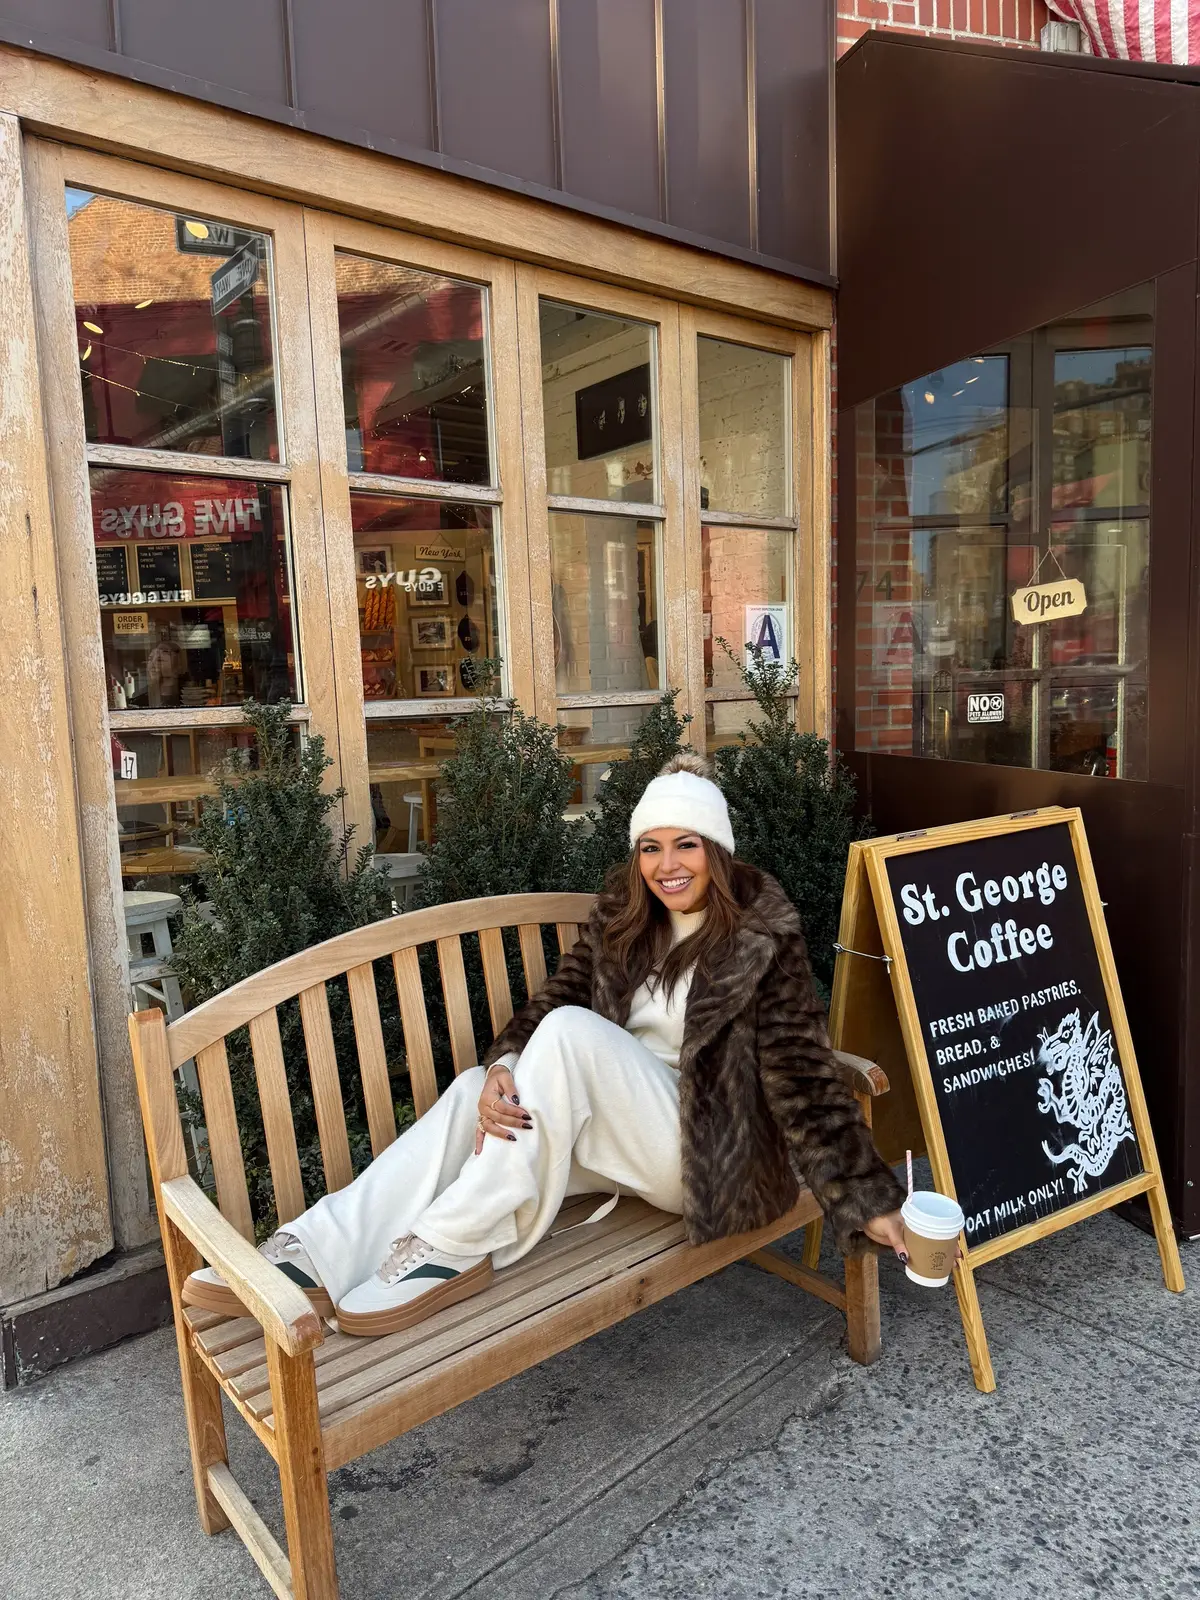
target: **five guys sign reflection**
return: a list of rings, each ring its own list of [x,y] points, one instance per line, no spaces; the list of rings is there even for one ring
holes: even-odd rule
[[[1066,823],[890,857],[885,864],[930,1073],[970,1245],[982,1244],[1143,1171],[1107,999],[1068,827]]]

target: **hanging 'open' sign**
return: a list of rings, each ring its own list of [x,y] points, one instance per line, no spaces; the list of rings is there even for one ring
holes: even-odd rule
[[[1065,579],[1056,582],[1034,585],[1016,590],[1011,598],[1014,619],[1019,623],[1032,624],[1082,614],[1088,606],[1083,582],[1076,579]]]

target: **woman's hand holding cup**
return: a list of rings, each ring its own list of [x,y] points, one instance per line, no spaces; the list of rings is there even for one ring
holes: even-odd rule
[[[512,1072],[505,1065],[497,1064],[488,1071],[478,1105],[478,1124],[476,1132],[475,1155],[482,1151],[485,1134],[507,1140],[515,1140],[517,1130],[527,1130],[533,1126],[528,1112],[521,1107]]]

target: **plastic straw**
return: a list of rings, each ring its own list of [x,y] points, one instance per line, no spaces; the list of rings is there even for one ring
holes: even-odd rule
[[[907,1177],[908,1195],[910,1199],[913,1192],[913,1162],[911,1149],[906,1151]]]

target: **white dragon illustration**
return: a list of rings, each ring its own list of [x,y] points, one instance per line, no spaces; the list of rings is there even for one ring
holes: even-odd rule
[[[1114,1051],[1111,1031],[1101,1029],[1097,1012],[1084,1027],[1078,1009],[1065,1017],[1052,1035],[1044,1030],[1039,1033],[1038,1061],[1050,1075],[1038,1081],[1039,1110],[1044,1113],[1053,1112],[1059,1124],[1075,1129],[1075,1140],[1057,1153],[1043,1140],[1043,1150],[1053,1164],[1072,1163],[1068,1172],[1076,1193],[1084,1192],[1089,1178],[1097,1178],[1106,1171],[1120,1143],[1135,1137],[1128,1113],[1126,1091]],[[1056,1093],[1054,1078],[1061,1075],[1061,1087]]]

